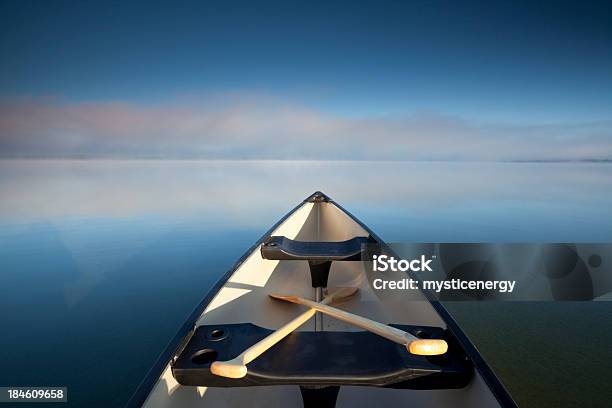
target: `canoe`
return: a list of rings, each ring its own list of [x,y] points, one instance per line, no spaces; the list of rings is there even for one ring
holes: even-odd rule
[[[162,407],[239,407],[243,406],[290,407],[356,407],[377,405],[423,407],[483,407],[516,406],[508,392],[442,304],[421,291],[409,296],[378,296],[367,276],[367,262],[360,261],[361,249],[368,243],[385,244],[366,226],[325,194],[316,191],[286,215],[263,236],[207,294],[142,382],[130,400],[129,406]],[[359,289],[356,294],[334,307],[411,334],[414,338],[444,340],[449,347],[445,354],[435,356],[414,355],[401,345],[349,323],[302,306],[272,299],[270,293],[288,294],[318,302],[324,298],[324,288],[353,287]],[[261,341],[299,316],[307,315],[304,323],[246,365],[246,371],[233,379],[211,373],[211,365],[234,359],[245,350]]]

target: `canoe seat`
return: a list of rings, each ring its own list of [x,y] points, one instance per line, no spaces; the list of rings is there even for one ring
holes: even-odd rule
[[[318,242],[296,241],[283,236],[271,236],[261,245],[261,254],[264,259],[273,260],[296,260],[319,261],[360,261],[366,245],[373,242],[370,237],[355,237],[349,240],[337,242]]]
[[[214,360],[226,361],[234,358],[247,348],[269,335],[272,331],[249,323],[199,326],[195,331],[172,366],[172,374],[180,384],[188,386],[225,387],[239,387],[273,385],[326,386],[354,385],[408,389],[441,389],[465,387],[473,376],[473,365],[466,357],[461,348],[447,331],[436,327],[393,325],[421,337],[444,338],[449,344],[449,350],[445,355],[430,357],[412,355],[402,346],[368,332],[294,332],[275,345],[248,365],[248,373],[245,378],[233,379],[216,376],[210,372],[210,365]]]
[[[355,237],[349,240],[336,242],[313,242],[292,240],[284,236],[271,236],[261,244],[261,254],[264,259],[273,260],[297,260],[308,261],[310,269],[312,282],[312,287],[326,287],[332,261],[361,261],[363,254],[368,250],[368,244],[373,244],[377,242],[371,237]]]

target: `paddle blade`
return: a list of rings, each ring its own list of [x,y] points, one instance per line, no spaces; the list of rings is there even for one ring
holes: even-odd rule
[[[413,341],[408,345],[408,349],[411,354],[418,355],[429,356],[436,355],[440,355],[446,353],[448,349],[448,345],[446,341],[439,339],[420,339]]]
[[[288,296],[274,293],[270,293],[269,295],[270,297],[275,299],[282,300],[294,303],[297,303],[297,296]]]
[[[224,377],[229,378],[242,378],[246,376],[247,372],[247,367],[241,363],[230,360],[231,361],[216,361],[212,363],[210,369],[213,374]]]

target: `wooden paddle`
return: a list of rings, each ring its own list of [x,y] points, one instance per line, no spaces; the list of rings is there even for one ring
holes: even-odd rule
[[[247,369],[246,365],[252,361],[307,321],[317,312],[312,308],[305,312],[255,344],[250,347],[234,359],[226,361],[216,361],[211,364],[211,372],[216,375],[229,378],[243,378],[247,373]],[[343,300],[354,295],[358,290],[358,288],[347,287],[343,288],[338,288],[328,293],[328,295],[321,303],[313,302],[318,305],[321,304],[328,304],[332,302]]]
[[[446,353],[448,346],[445,340],[439,339],[420,339],[411,334],[398,329],[342,310],[320,303],[315,302],[295,296],[287,296],[275,294],[269,294],[273,298],[299,304],[306,306],[343,321],[379,335],[399,344],[405,345],[409,352],[416,355],[438,355]]]

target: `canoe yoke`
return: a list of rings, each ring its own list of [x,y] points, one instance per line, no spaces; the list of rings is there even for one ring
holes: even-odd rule
[[[311,275],[312,286],[316,288],[319,287],[327,287],[327,283],[332,261],[361,261],[363,256],[367,250],[367,246],[377,242],[371,237],[355,237],[346,241],[334,242],[312,242],[292,240],[284,236],[271,236],[261,244],[261,254],[264,259],[273,260],[306,260],[309,264]]]
[[[354,385],[406,389],[445,389],[466,387],[473,375],[473,366],[449,331],[436,327],[392,325],[422,338],[443,338],[449,343],[449,351],[444,355],[432,357],[418,356],[407,353],[405,347],[368,332],[293,332],[249,364],[247,377],[235,379],[217,376],[210,372],[210,364],[216,360],[223,361],[233,359],[249,347],[273,332],[248,322],[239,324],[211,325],[198,326],[172,366],[173,375],[179,384],[191,386],[226,387],[240,387],[273,385],[328,386]]]

